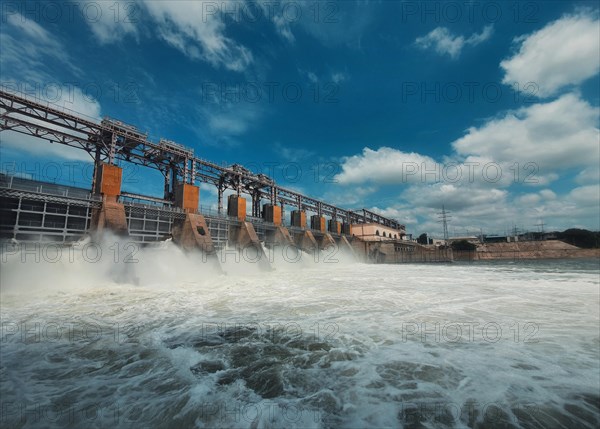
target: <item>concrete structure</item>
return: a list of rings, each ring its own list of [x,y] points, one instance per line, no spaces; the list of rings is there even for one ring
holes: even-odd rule
[[[365,224],[353,224],[351,227],[352,236],[358,237],[362,240],[367,241],[400,240],[406,233],[403,228],[392,228],[384,225],[373,223],[369,223]]]
[[[323,217],[318,215],[315,215],[311,216],[311,229],[319,231],[324,234],[326,230],[326,219]]]
[[[129,241],[145,243],[171,238],[185,250],[198,250],[211,255],[230,244],[242,250],[250,249],[264,257],[263,243],[268,246],[295,246],[309,253],[337,245],[357,249],[356,242],[365,243],[382,239],[401,239],[405,228],[397,221],[367,210],[350,211],[310,197],[278,185],[274,180],[262,174],[255,174],[237,163],[226,167],[196,157],[192,149],[166,139],[154,142],[132,125],[107,117],[99,122],[70,111],[20,95],[0,90],[0,131],[9,130],[40,138],[40,145],[49,142],[81,149],[90,154],[94,161],[94,172],[90,190],[3,178],[0,182],[1,215],[0,230],[1,238],[30,241],[43,241],[49,238],[66,245],[91,231],[97,236],[109,229],[118,234],[129,236]],[[128,193],[121,189],[122,173],[119,162],[133,163],[160,171],[164,178],[164,198],[159,198]],[[216,187],[218,196],[217,213],[199,213],[200,195],[198,183],[206,183]],[[235,191],[228,197],[227,212],[223,213],[223,192],[228,189]],[[364,258],[369,261],[372,253],[371,245],[367,244]],[[287,207],[291,209],[289,230],[285,225]],[[311,229],[307,229],[307,211],[311,214]],[[242,195],[250,197],[250,205]],[[252,210],[247,214],[247,204]]]
[[[306,229],[306,212],[301,210],[295,210],[291,212],[291,226],[304,229],[305,227]]]
[[[91,229],[95,234],[101,234],[106,228],[118,235],[127,235],[127,229],[125,209],[123,205],[117,201],[121,191],[122,169],[114,165],[102,163],[96,167],[95,177],[96,193],[101,195],[102,203],[100,207],[93,209]]]

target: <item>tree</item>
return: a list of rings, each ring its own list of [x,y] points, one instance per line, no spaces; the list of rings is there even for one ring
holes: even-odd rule
[[[583,229],[572,228],[556,234],[560,240],[581,248],[596,248],[600,247],[600,232],[595,232]]]
[[[466,240],[460,240],[452,242],[451,246],[453,250],[458,251],[474,251],[477,247],[476,245]]]
[[[422,233],[417,239],[417,243],[424,245],[428,244],[428,237],[426,233]]]

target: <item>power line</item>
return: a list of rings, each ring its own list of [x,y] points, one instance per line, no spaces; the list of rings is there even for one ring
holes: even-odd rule
[[[442,207],[442,211],[441,213],[437,213],[439,219],[438,222],[441,222],[443,227],[444,239],[447,243],[449,239],[448,230],[448,223],[451,219],[451,216],[449,216],[449,212],[445,210],[445,206],[443,204]]]

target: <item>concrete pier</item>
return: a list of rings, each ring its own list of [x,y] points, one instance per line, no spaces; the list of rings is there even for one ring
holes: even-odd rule
[[[209,255],[215,255],[215,250],[211,236],[206,221],[202,215],[191,213],[187,213],[185,219],[176,223],[172,230],[173,241],[183,249],[187,251],[199,250]]]
[[[128,230],[124,205],[118,202],[118,198],[121,192],[122,169],[114,165],[103,163],[96,168],[96,176],[95,180],[96,188],[96,193],[101,195],[102,201],[100,208],[97,208],[92,211],[91,227],[92,233],[98,237],[102,235],[105,230],[109,230],[117,235],[122,236],[128,235]]]
[[[265,221],[272,223],[277,226],[281,225],[282,221],[282,211],[280,206],[269,204],[263,204],[262,216]]]
[[[328,231],[337,235],[340,235],[342,232],[342,226],[341,222],[335,221],[331,218],[328,222]]]
[[[306,230],[301,233],[294,234],[294,240],[298,248],[305,252],[312,254],[317,251],[318,251],[319,247],[317,242],[314,236],[310,230]]]
[[[34,188],[12,177],[5,182],[0,172],[0,197],[5,204],[0,210],[5,219],[0,225],[0,239],[70,243],[91,231],[100,236],[106,229],[128,237],[128,241],[144,244],[164,240],[172,236],[183,246],[209,251],[214,248],[223,249],[229,241],[238,245],[245,243],[259,249],[262,242],[287,243],[292,239],[302,249],[312,252],[331,245],[332,240],[344,235],[348,237],[355,235],[362,240],[402,240],[406,227],[397,221],[366,209],[348,210],[303,194],[278,184],[273,178],[261,173],[255,173],[240,164],[220,165],[196,156],[194,149],[168,139],[152,140],[134,125],[107,116],[100,120],[94,120],[50,103],[43,103],[21,94],[0,90],[0,105],[3,110],[3,120],[0,124],[0,131],[11,129],[47,142],[66,145],[84,150],[94,156],[94,173],[90,189],[37,182]],[[130,163],[155,169],[165,178],[162,198],[121,191],[122,170],[116,163]],[[217,187],[217,215],[207,213],[204,219],[199,212],[199,182]],[[276,228],[284,226],[284,207],[293,209],[289,234]],[[227,216],[223,216],[223,193],[228,190],[235,192],[228,200]],[[247,202],[242,195],[251,197],[251,217],[246,216]],[[312,215],[310,229],[307,231],[307,212]],[[399,252],[383,249],[389,255]],[[341,227],[337,219],[345,221]],[[16,182],[21,189],[13,187]]]
[[[228,203],[227,212],[228,216],[236,218],[241,221],[245,221],[246,217],[246,199],[236,195],[230,195],[228,198]]]
[[[325,233],[326,229],[326,221],[324,217],[318,215],[315,215],[311,216],[311,229],[318,231],[322,233]]]
[[[306,212],[301,210],[295,210],[291,212],[291,225],[294,227],[305,229],[306,227]]]
[[[359,260],[353,247],[346,237],[342,234],[337,242],[340,249],[340,250],[345,251],[352,255],[356,260]]]
[[[283,210],[279,205],[265,204],[262,208],[261,219],[245,216],[246,200],[236,195],[230,197],[227,212],[230,216],[198,213],[200,194],[198,187],[188,183],[175,183],[171,193],[173,201],[121,192],[122,169],[110,164],[99,164],[92,190],[45,183],[21,178],[12,178],[0,174],[0,212],[6,221],[0,230],[4,239],[44,242],[49,241],[67,244],[75,242],[92,231],[99,235],[108,229],[117,234],[128,235],[127,240],[142,245],[171,238],[186,251],[199,250],[209,256],[208,260],[218,261],[218,252],[229,244],[243,252],[244,259],[254,261],[264,269],[269,269],[269,256],[263,247],[288,251],[290,247],[311,253],[337,246],[341,249],[351,249],[357,260],[370,263],[439,262],[452,261],[451,249],[431,249],[397,237],[403,232],[380,224],[355,224],[351,230],[348,221],[341,224],[331,219],[326,223],[328,231],[322,232],[323,217],[315,214],[311,219],[312,228],[306,229],[306,210],[294,210],[291,214],[291,226],[286,229],[280,216]],[[348,231],[355,231],[351,237]]]
[[[333,246],[334,247],[337,245],[331,234],[327,233],[321,235],[320,239],[318,240],[319,248],[320,250],[324,250],[329,248]]]
[[[235,246],[238,251],[243,252],[246,260],[257,263],[262,270],[272,270],[269,260],[264,250],[252,223],[246,221],[246,200],[236,195],[230,195],[228,198],[228,207],[227,212],[229,216],[237,218],[239,225],[231,226],[229,229],[228,240],[229,244]]]

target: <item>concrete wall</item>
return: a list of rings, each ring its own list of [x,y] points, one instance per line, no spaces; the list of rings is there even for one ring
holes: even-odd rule
[[[352,224],[351,228],[352,235],[360,238],[366,241],[379,241],[391,238],[401,239],[401,236],[404,235],[404,231],[398,230],[381,225],[377,224]]]

